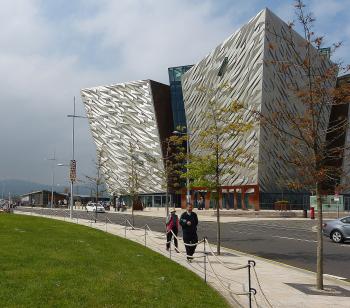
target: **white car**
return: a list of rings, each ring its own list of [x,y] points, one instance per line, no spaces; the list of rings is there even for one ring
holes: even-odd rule
[[[91,204],[86,205],[86,211],[88,212],[92,212],[105,213],[105,210],[103,206],[99,204],[93,203],[89,203]]]

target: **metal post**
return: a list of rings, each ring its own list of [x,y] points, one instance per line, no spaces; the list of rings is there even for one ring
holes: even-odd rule
[[[251,287],[251,269],[252,265],[254,267],[256,264],[254,260],[248,260],[248,281],[249,297],[249,308],[252,308],[252,293],[256,294],[256,290],[255,289]]]
[[[248,283],[249,299],[249,308],[252,308],[252,304],[251,291],[251,268],[250,261],[248,261]]]
[[[54,181],[55,177],[54,170],[54,163],[51,165],[53,165],[52,168],[52,180],[51,195],[51,208],[55,207],[54,206]]]
[[[207,259],[206,261],[207,256],[206,251],[206,237],[204,237],[204,277],[205,283],[207,282],[207,278],[206,265]]]
[[[72,159],[74,162],[75,156],[75,116],[76,118],[75,109],[75,97],[74,95],[73,105],[73,109],[72,126]],[[74,183],[72,179],[71,182],[71,191],[70,210],[70,218],[72,219],[73,214],[74,196],[73,189],[74,191]]]
[[[70,219],[74,218],[73,217],[73,206],[74,200],[73,202],[74,198],[73,191],[73,186],[74,184],[72,180],[71,183],[70,188],[71,192],[70,205]]]
[[[55,163],[56,159],[55,155],[55,151],[54,150],[53,157],[51,158],[46,159],[52,161],[52,177],[51,194],[51,206],[49,207],[53,208],[54,200],[54,189],[55,173]]]
[[[339,200],[337,203],[337,217],[339,220]]]

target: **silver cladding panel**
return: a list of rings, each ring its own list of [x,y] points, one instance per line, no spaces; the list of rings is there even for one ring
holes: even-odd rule
[[[295,31],[290,32],[288,25],[269,10],[265,9],[265,39],[264,62],[263,85],[263,95],[261,103],[261,110],[262,114],[268,117],[268,114],[302,114],[305,109],[305,106],[296,95],[296,86],[290,86],[293,82],[301,89],[305,89],[309,83],[308,78],[303,69],[297,64],[296,57],[296,52],[302,59],[306,55],[305,40]],[[259,184],[263,191],[278,191],[289,183],[298,182],[296,170],[291,164],[287,163],[291,156],[290,151],[292,142],[287,140],[283,141],[278,138],[274,138],[269,128],[265,126],[261,125],[260,137],[259,176]],[[312,68],[315,74],[320,75],[324,74],[325,69],[332,65],[330,61],[324,57],[320,56],[317,50],[314,48],[309,51],[313,54],[313,61]],[[328,108],[324,108],[322,115],[319,119],[319,135],[323,135],[325,141],[331,108],[330,104]],[[294,64],[287,73],[281,69],[281,65],[273,64],[276,60],[280,63],[285,63]],[[277,121],[279,126],[291,131],[290,122],[282,122],[281,116]],[[290,34],[297,50],[293,52],[293,46],[286,41],[291,39]],[[335,86],[335,79],[333,84],[328,85],[331,87]],[[303,152],[308,151],[304,147]]]
[[[260,110],[262,94],[263,57],[264,47],[264,14],[260,13],[247,24],[231,36],[191,69],[185,73],[182,79],[182,83],[187,121],[187,124],[191,134],[190,141],[191,152],[196,153],[201,150],[197,143],[199,131],[204,128],[210,126],[210,119],[202,116],[208,110],[208,97],[211,96],[204,92],[214,89],[217,89],[220,84],[226,84],[230,86],[230,90],[222,95],[217,90],[218,96],[214,99],[220,106],[224,107],[233,100],[237,100],[257,109]],[[253,168],[258,160],[258,152],[259,128],[257,125],[254,130],[249,132],[243,138],[229,139],[225,140],[224,148],[229,150],[239,146],[248,149],[251,156],[254,157],[254,162],[249,166],[235,170],[231,170],[232,175],[228,176],[229,171],[225,172],[226,176],[222,181],[222,185],[239,185],[257,183],[258,179],[257,168]],[[222,77],[217,76],[225,57],[229,57],[226,72]],[[249,118],[249,112],[247,112],[245,117]],[[198,91],[198,89],[204,89],[205,91]],[[226,168],[232,168],[232,166],[226,166]]]
[[[292,109],[296,110],[301,107],[296,98],[287,91],[289,81],[282,78],[277,72],[277,68],[267,64],[271,60],[290,60],[291,52],[288,48],[287,43],[282,40],[277,40],[269,32],[286,33],[288,25],[266,8],[232,35],[196,65],[183,75],[182,82],[188,129],[193,133],[190,139],[191,151],[195,153],[199,150],[196,134],[196,128],[205,128],[208,124],[203,116],[207,109],[208,100],[207,96],[197,88],[216,88],[221,84],[227,84],[232,87],[232,91],[217,99],[223,107],[233,100],[237,100],[264,113],[272,111],[278,112],[275,104],[276,100],[283,100]],[[223,185],[259,184],[261,191],[277,191],[295,176],[289,166],[278,158],[281,154],[288,156],[287,145],[278,143],[265,128],[257,124],[255,129],[245,136],[225,141],[224,148],[231,149],[238,145],[248,148],[255,161],[247,168],[238,168],[234,171],[236,176],[228,176],[222,181]],[[217,75],[225,57],[228,57],[228,65],[225,73],[221,78]],[[330,110],[325,110],[324,117],[320,120],[323,127],[327,126]],[[303,39],[293,30],[293,38],[298,42]],[[269,42],[275,44],[279,47],[272,51],[268,46]],[[300,78],[300,72],[296,72],[291,78]]]
[[[152,193],[163,192],[162,185],[162,175],[164,172],[160,142],[153,101],[150,82],[149,80],[133,81],[109,86],[103,86],[85,89],[81,90],[81,96],[89,119],[90,129],[98,151],[102,151],[104,159],[103,160],[102,170],[105,178],[109,193],[123,194],[128,191],[127,185],[131,159],[130,154],[130,142],[136,150],[136,158],[139,163],[138,166],[140,193]]]

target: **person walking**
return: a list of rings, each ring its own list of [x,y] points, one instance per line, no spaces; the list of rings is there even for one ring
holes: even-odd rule
[[[178,252],[179,252],[178,247],[178,243],[177,238],[179,226],[179,220],[177,215],[176,214],[176,210],[177,209],[173,208],[168,216],[167,215],[166,222],[166,226],[167,238],[166,249],[168,250],[170,249],[171,241],[174,234],[174,239],[175,251]]]
[[[203,196],[200,196],[200,198],[198,202],[198,210],[203,210],[204,208],[204,201]]]
[[[185,245],[187,257],[187,258],[190,263],[193,259],[193,255],[196,249],[196,245],[195,245],[198,241],[197,231],[198,219],[197,214],[193,212],[193,208],[192,204],[189,203],[187,206],[187,211],[182,214],[180,218],[180,223],[182,227],[183,233],[183,238]]]

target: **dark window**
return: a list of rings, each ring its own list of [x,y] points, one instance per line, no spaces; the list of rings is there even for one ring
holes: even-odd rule
[[[225,57],[222,63],[218,73],[218,76],[222,77],[225,73],[227,68],[228,62],[228,57]]]
[[[177,126],[186,127],[186,119],[184,106],[182,89],[181,82],[182,75],[193,66],[191,64],[187,66],[173,67],[168,69],[170,85],[171,99],[172,108],[173,112],[173,124],[175,129]]]

